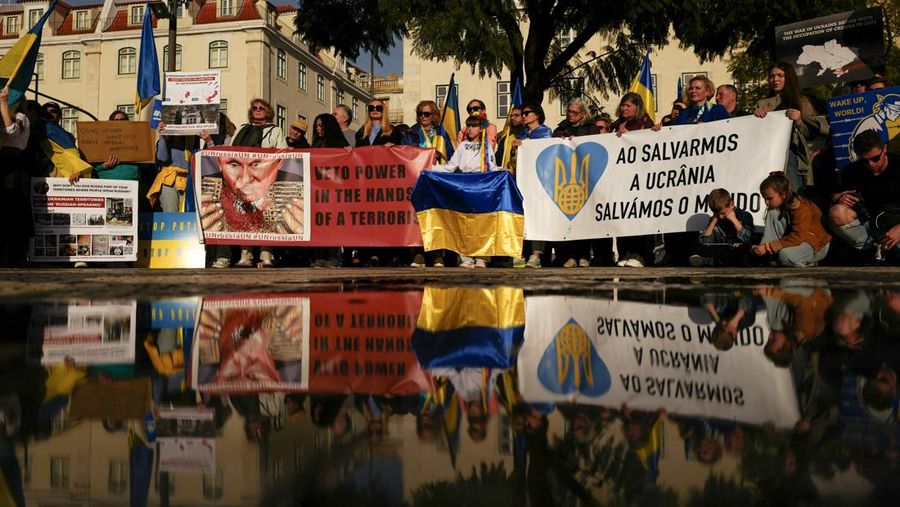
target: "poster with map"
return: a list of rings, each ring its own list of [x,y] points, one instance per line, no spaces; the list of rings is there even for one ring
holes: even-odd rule
[[[205,71],[201,72],[166,72],[165,97],[162,104],[162,115],[161,120],[165,125],[163,135],[196,135],[203,129],[211,134],[218,132],[218,120],[221,97],[221,76],[219,71]]]
[[[883,73],[883,14],[880,7],[841,13],[776,27],[776,60],[791,63],[797,74],[800,87],[804,87],[837,82],[848,82],[871,79],[875,73]]]

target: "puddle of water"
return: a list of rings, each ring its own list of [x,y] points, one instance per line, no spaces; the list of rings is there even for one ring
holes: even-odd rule
[[[417,289],[261,294],[160,299],[22,301],[0,307],[7,335],[0,345],[0,456],[8,497],[36,505],[124,504],[131,494],[145,491],[150,504],[193,505],[506,505],[694,505],[885,504],[898,492],[898,371],[900,367],[900,290],[887,285],[869,291],[845,280],[696,281],[672,280],[640,284],[612,283],[593,293],[531,293],[518,288],[426,287]]]

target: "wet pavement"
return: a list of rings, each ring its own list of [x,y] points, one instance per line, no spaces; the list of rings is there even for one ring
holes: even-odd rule
[[[818,269],[809,270],[611,269],[475,270],[450,269],[154,271],[117,269],[0,271],[0,506],[15,498],[27,505],[128,505],[130,496],[146,497],[150,505],[624,505],[894,505],[900,489],[897,373],[900,369],[900,269]]]

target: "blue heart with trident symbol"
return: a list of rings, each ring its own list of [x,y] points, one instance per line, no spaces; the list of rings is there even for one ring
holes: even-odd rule
[[[598,397],[606,393],[611,387],[611,379],[609,369],[597,353],[593,343],[584,330],[574,319],[570,319],[557,333],[543,354],[538,367],[538,378],[542,385],[551,392],[558,394],[568,394],[577,392],[587,396]]]
[[[595,186],[604,173],[608,163],[608,151],[601,145],[594,142],[587,142],[578,145],[574,151],[566,145],[557,144],[547,147],[538,156],[536,166],[537,175],[544,189],[560,210],[571,222],[584,206]]]

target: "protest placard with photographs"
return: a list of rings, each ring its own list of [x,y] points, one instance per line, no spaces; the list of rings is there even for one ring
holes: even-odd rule
[[[164,135],[194,135],[204,130],[212,134],[218,132],[218,123],[220,102],[221,98],[220,92],[221,78],[219,71],[204,71],[202,72],[167,72],[165,78],[165,97],[162,104],[162,117],[161,122],[165,124]]]
[[[872,78],[876,69],[883,69],[884,57],[883,14],[880,6],[861,10],[836,14],[776,27],[776,60],[791,64],[795,70],[801,87],[832,83],[839,81],[847,82]]]
[[[309,240],[310,207],[306,204],[310,201],[309,174],[309,153],[290,150],[273,150],[253,148],[222,148],[201,151],[195,158],[195,182],[199,192],[199,211],[204,237],[209,243],[244,244],[282,244]]]
[[[160,451],[159,464],[160,471],[188,473],[214,473],[216,456],[214,414],[213,410],[201,407],[165,407],[158,410],[155,422]]]
[[[853,141],[857,134],[866,130],[872,130],[879,134],[891,153],[900,153],[900,87],[890,87],[851,95],[836,97],[828,99],[828,118],[834,155],[838,169],[843,168],[856,160],[856,155],[852,148]]]
[[[29,324],[29,356],[45,364],[60,364],[68,359],[82,365],[131,363],[135,360],[136,340],[136,301],[85,302],[46,302],[34,306]]]
[[[32,242],[31,258],[33,262],[72,261],[135,261],[136,257],[138,181],[83,179],[73,184],[64,178],[31,178],[31,189],[35,234]]]
[[[192,358],[192,388],[204,394],[241,394],[267,392],[357,393],[393,396],[403,396],[427,391],[430,381],[419,365],[411,343],[422,301],[422,291],[389,292],[317,293],[206,297],[203,303]],[[378,307],[378,312],[363,310],[374,306]]]
[[[433,165],[434,150],[408,146],[375,146],[352,149],[279,150],[252,148],[216,148],[201,151],[195,159],[195,184],[201,189],[198,207],[205,239],[207,243],[327,246],[416,246],[422,244],[422,237],[409,197],[420,172]],[[262,177],[239,178],[240,172],[253,165],[269,168]],[[302,154],[306,154],[302,182],[293,181]],[[295,203],[290,201],[301,184],[303,194]]]

